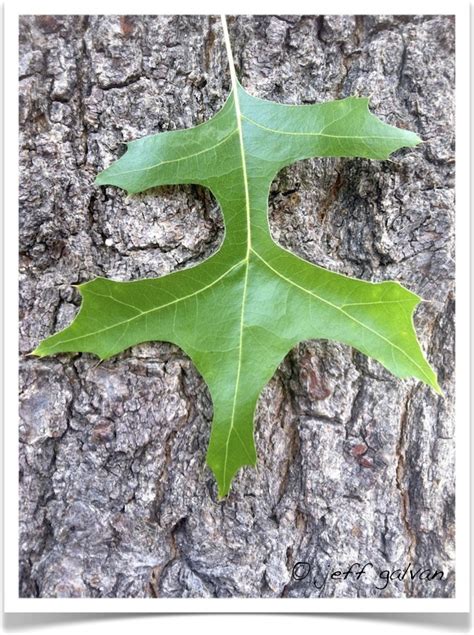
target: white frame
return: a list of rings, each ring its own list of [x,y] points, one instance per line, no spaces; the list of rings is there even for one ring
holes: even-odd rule
[[[194,11],[190,2],[175,0],[172,7],[182,9],[165,14],[218,14],[225,10],[228,14],[302,13],[352,14],[427,13],[456,15],[456,596],[454,598],[230,598],[230,599],[172,598],[20,598],[18,595],[18,17],[25,14],[155,14],[159,4],[150,0],[114,0],[112,10],[103,10],[98,2],[71,0],[66,3],[60,0],[14,1],[5,7],[5,156],[11,158],[5,163],[4,236],[4,612],[24,613],[458,613],[469,612],[470,580],[470,217],[469,214],[469,3],[427,2],[423,8],[418,0],[380,3],[358,0],[356,4],[341,0],[324,0],[315,4],[296,0],[288,7],[277,2],[208,3]]]

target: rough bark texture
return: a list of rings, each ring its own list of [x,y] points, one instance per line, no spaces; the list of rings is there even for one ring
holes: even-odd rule
[[[168,187],[130,198],[117,188],[92,186],[94,176],[123,152],[123,142],[158,131],[192,126],[207,119],[222,105],[230,87],[220,22],[210,16],[23,16],[20,31],[21,213],[21,408],[20,439],[21,595],[31,597],[369,597],[450,597],[454,595],[454,444],[453,434],[454,274],[453,252],[454,176],[453,122],[454,22],[450,16],[240,16],[228,21],[242,84],[253,94],[285,103],[316,102],[355,94],[371,96],[371,110],[387,122],[416,131],[427,143],[395,154],[393,163],[343,159],[305,161],[281,172],[271,189],[270,214],[273,235],[280,243],[314,263],[367,280],[395,279],[427,300],[415,313],[416,330],[445,392],[444,400],[416,381],[399,381],[378,364],[344,345],[323,341],[303,342],[289,354],[260,398],[256,420],[258,469],[241,469],[226,500],[217,504],[214,477],[204,463],[213,412],[208,390],[189,359],[178,349],[162,342],[138,346],[100,365],[92,355],[64,355],[42,359],[26,356],[40,340],[68,324],[78,309],[79,297],[72,285],[99,275],[123,280],[159,276],[203,260],[218,248],[224,232],[220,213],[210,194],[197,187]],[[404,568],[410,564],[444,571],[444,580],[393,580],[383,590],[378,571]],[[370,561],[375,567],[363,576],[328,580],[321,591],[311,583],[312,576],[321,587],[326,571]],[[297,561],[312,563],[312,575],[299,582],[290,578]]]

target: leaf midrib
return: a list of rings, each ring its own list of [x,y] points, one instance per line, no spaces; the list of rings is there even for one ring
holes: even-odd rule
[[[229,64],[232,86],[232,91],[234,94],[234,107],[239,138],[239,143],[242,166],[242,175],[244,187],[247,236],[247,245],[246,254],[244,259],[245,267],[245,273],[242,296],[239,331],[239,337],[238,356],[236,377],[230,424],[225,444],[225,451],[223,469],[223,477],[224,491],[226,491],[227,471],[228,457],[230,440],[234,427],[236,410],[242,363],[243,339],[245,311],[245,307],[247,292],[249,269],[249,264],[251,249],[251,232],[250,199],[245,150],[242,127],[242,117],[238,89],[238,82],[233,61],[233,56],[226,21],[224,18],[223,22],[224,36]],[[242,445],[246,447],[236,429],[234,429]]]

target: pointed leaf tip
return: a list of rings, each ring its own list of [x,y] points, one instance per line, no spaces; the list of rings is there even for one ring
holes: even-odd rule
[[[437,394],[441,396],[444,400],[445,396],[445,394],[439,385],[437,379],[436,379],[434,384],[433,387],[433,388]]]

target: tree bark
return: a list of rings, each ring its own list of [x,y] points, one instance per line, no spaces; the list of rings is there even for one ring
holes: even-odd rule
[[[213,411],[208,390],[188,357],[177,347],[159,342],[139,345],[99,365],[91,354],[62,355],[41,359],[27,356],[42,339],[69,324],[81,303],[73,286],[99,275],[121,280],[161,276],[204,260],[218,248],[224,234],[220,213],[210,193],[196,186],[167,187],[130,197],[117,188],[93,186],[94,176],[124,152],[124,142],[149,134],[196,125],[211,117],[223,103],[231,86],[220,22],[215,16],[22,16],[20,23],[20,218],[21,410],[20,433],[20,595],[26,597],[446,597],[454,596],[454,436],[453,432],[454,312],[454,102],[454,19],[450,16],[417,16],[239,16],[228,20],[239,78],[251,94],[285,103],[310,103],[356,95],[371,95],[371,110],[384,121],[417,132],[426,143],[394,154],[393,161],[322,159],[303,161],[280,172],[272,187],[268,209],[274,239],[310,262],[365,280],[396,280],[425,299],[415,314],[415,329],[445,393],[444,400],[416,380],[399,381],[379,364],[345,345],[327,341],[304,341],[287,356],[259,400],[255,422],[259,469],[241,469],[226,500],[217,503],[215,478],[204,463]],[[443,571],[443,580],[394,579],[385,584],[379,573],[409,566]],[[365,575],[323,579],[327,572],[371,562]],[[309,562],[312,573],[302,580],[291,579],[296,562]]]

